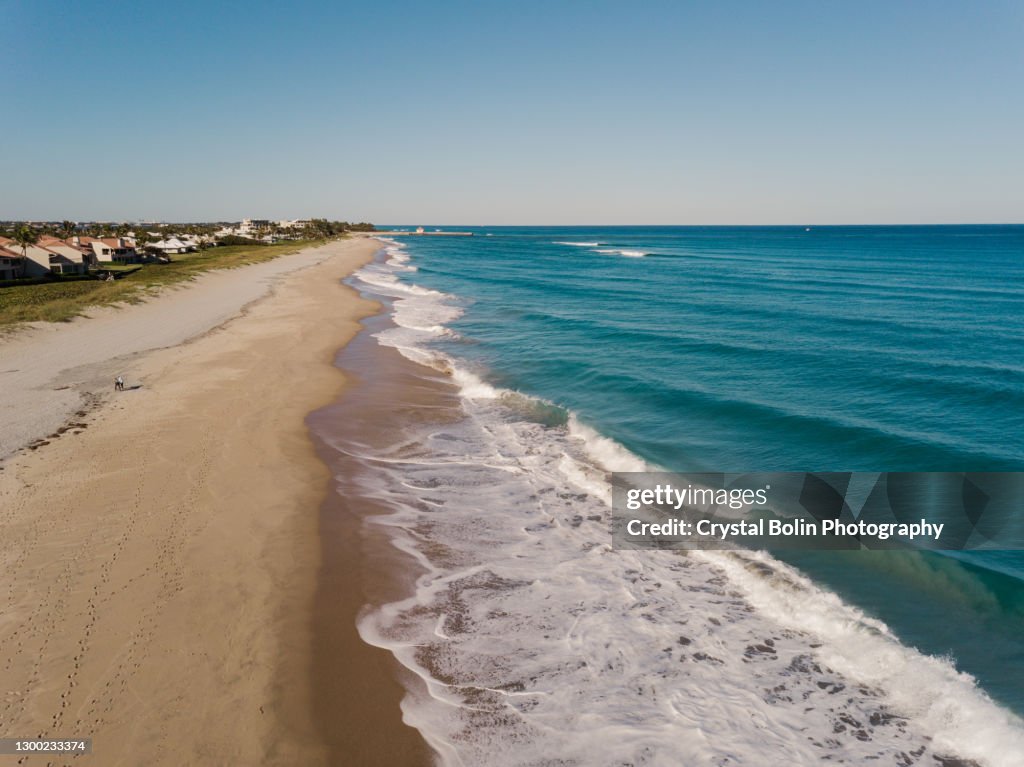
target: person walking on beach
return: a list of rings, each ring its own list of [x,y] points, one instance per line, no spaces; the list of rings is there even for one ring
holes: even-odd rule
[[[124,382],[123,377],[119,376],[115,380],[115,391],[124,391]]]

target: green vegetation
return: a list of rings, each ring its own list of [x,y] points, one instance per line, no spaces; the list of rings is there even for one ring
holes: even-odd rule
[[[145,264],[131,264],[111,262],[101,262],[98,267],[94,267],[94,271],[99,272],[130,273],[144,268]]]
[[[375,231],[375,227],[371,224],[367,223],[351,223],[343,221],[330,221],[326,219],[320,219],[314,218],[309,220],[309,223],[305,231],[316,236],[332,236],[343,233],[347,231]]]
[[[255,244],[211,248],[203,251],[172,256],[171,263],[135,265],[129,267],[132,271],[113,281],[85,280],[67,281],[59,280],[48,283],[0,288],[0,326],[10,326],[20,322],[43,321],[68,321],[92,306],[106,306],[117,303],[137,303],[159,288],[190,280],[200,273],[213,269],[228,269],[264,261],[308,247],[318,241],[304,240],[271,245]],[[100,265],[99,270],[108,270],[108,265]]]
[[[265,246],[267,243],[252,238],[235,235],[228,235],[220,238],[218,241],[223,246],[250,245],[255,246]]]
[[[14,241],[21,250],[23,255],[28,247],[35,245],[39,239],[39,233],[32,228],[26,225],[21,225],[14,230],[13,237]]]

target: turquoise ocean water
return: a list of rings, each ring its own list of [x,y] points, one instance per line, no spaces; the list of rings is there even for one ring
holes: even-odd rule
[[[410,237],[395,241],[392,273],[364,273],[365,285],[396,297],[395,322],[430,338],[416,343],[442,353],[470,373],[461,384],[521,393],[540,403],[529,418],[556,431],[568,421],[600,450],[618,450],[668,470],[756,471],[1015,471],[1024,470],[1024,226],[919,226],[909,227],[649,227],[470,228],[474,237]],[[776,555],[865,616],[883,622],[904,645],[952,663],[1003,708],[1024,714],[1024,553],[794,552]],[[403,289],[388,293],[393,280]]]

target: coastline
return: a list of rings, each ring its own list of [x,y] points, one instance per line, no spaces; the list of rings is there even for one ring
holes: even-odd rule
[[[489,385],[453,356],[419,357],[452,316],[447,294],[391,278],[413,269],[401,247],[366,240],[335,243],[294,274],[284,274],[235,316],[173,347],[111,360],[127,365],[128,391],[103,400],[88,424],[11,460],[0,474],[0,558],[9,577],[0,592],[0,666],[5,670],[0,733],[92,737],[104,763],[426,764],[486,763],[529,746],[539,761],[559,752],[568,760],[634,759],[631,743],[598,742],[589,720],[619,721],[618,700],[649,712],[642,746],[705,762],[719,753],[717,743],[678,735],[713,730],[724,735],[734,753],[792,754],[795,761],[911,755],[954,765],[1002,764],[998,750],[961,750],[962,733],[986,724],[1003,755],[1015,747],[1015,724],[948,663],[921,656],[877,623],[869,636],[859,630],[864,615],[822,595],[813,583],[774,558],[695,555],[683,559],[615,553],[603,544],[607,523],[602,476],[633,455],[539,400]],[[739,700],[771,727],[749,730],[729,703]],[[935,725],[940,716],[957,720],[951,733]],[[676,696],[667,722],[661,704],[667,695]],[[917,692],[943,690],[933,702]]]
[[[406,728],[415,738],[365,738],[366,731],[376,731],[379,718],[401,710],[404,722],[417,721],[409,698],[428,694],[424,685],[389,650],[362,635],[362,619],[384,605],[408,597],[425,569],[406,551],[396,549],[392,536],[375,521],[392,513],[386,502],[362,482],[372,474],[362,453],[370,445],[374,450],[404,436],[428,415],[432,422],[444,420],[443,414],[458,406],[458,399],[448,380],[436,371],[411,363],[394,350],[378,343],[375,333],[394,324],[386,311],[365,319],[365,329],[339,352],[337,362],[349,380],[343,396],[311,414],[307,420],[319,454],[334,476],[320,515],[321,571],[314,612],[314,666],[322,671],[314,680],[314,712],[331,752],[332,765],[437,765],[445,744],[431,741],[428,732]],[[360,653],[338,653],[338,647],[360,646]]]
[[[0,731],[11,736],[93,737],[93,755],[106,764],[259,763],[332,763],[320,723],[331,721],[331,711],[312,711],[312,683],[323,673],[313,663],[313,599],[320,573],[319,508],[331,476],[310,442],[306,414],[336,399],[346,378],[332,363],[338,350],[359,331],[359,320],[377,309],[339,281],[371,258],[378,243],[359,237],[306,252],[293,275],[283,266],[264,279],[274,285],[253,287],[255,296],[199,334],[155,351],[134,350],[126,375],[128,390],[94,411],[86,428],[75,428],[33,451],[23,450],[7,459],[0,476],[4,536],[0,549],[5,575],[0,643],[5,697],[0,706]],[[400,722],[397,707],[375,706],[377,738],[415,742],[417,733]],[[189,288],[158,299],[166,310],[189,305]],[[362,645],[335,647],[336,653],[360,658]],[[119,317],[129,323],[145,306],[121,310]],[[111,376],[93,369],[97,381]]]
[[[774,764],[881,759],[907,764],[932,760],[950,765],[1003,765],[1020,744],[1019,720],[992,700],[947,658],[929,656],[905,644],[884,625],[767,554],[732,555],[616,552],[608,544],[608,472],[645,465],[628,448],[576,419],[576,413],[517,390],[498,363],[540,364],[552,354],[535,361],[530,351],[559,340],[557,333],[531,332],[531,323],[551,296],[504,300],[517,266],[540,271],[544,261],[528,251],[518,260],[505,248],[492,262],[478,252],[421,246],[431,258],[428,270],[399,243],[389,243],[384,258],[361,270],[351,283],[386,307],[338,357],[342,368],[355,374],[333,425],[312,424],[334,450],[342,497],[360,498],[361,540],[375,547],[370,567],[413,580],[396,593],[368,599],[358,625],[362,638],[391,651],[404,668],[403,718],[417,727],[445,764],[518,763],[559,759],[575,763],[631,762],[658,753],[697,763],[729,758]],[[557,359],[592,353],[570,334]],[[476,336],[451,322],[472,305]],[[517,339],[503,361],[493,342]],[[562,269],[565,253],[552,253],[551,268]],[[601,732],[628,730],[630,737],[601,737]],[[536,283],[547,289],[558,279],[547,274]]]

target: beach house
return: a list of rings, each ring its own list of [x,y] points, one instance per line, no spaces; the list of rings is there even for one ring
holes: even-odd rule
[[[244,236],[249,236],[267,232],[272,226],[270,220],[264,219],[243,219],[240,225],[237,229],[238,234]]]
[[[76,248],[58,250],[49,248],[38,242],[23,248],[10,238],[0,237],[0,247],[21,257],[21,277],[41,277],[50,274],[64,275],[69,274],[85,274],[88,269],[88,262],[84,254]],[[44,238],[40,241],[45,242],[54,238]]]
[[[205,244],[211,241],[211,238],[206,235],[185,234],[174,238],[180,241],[190,251],[195,251],[200,249]]]
[[[123,237],[103,238],[96,238],[88,236],[73,236],[70,241],[72,245],[90,249],[97,263],[133,263],[138,260],[138,256],[133,239]]]
[[[23,276],[23,259],[19,253],[4,246],[0,245],[0,282],[17,279]]]
[[[153,251],[166,256],[174,254],[181,254],[195,249],[193,246],[173,236],[166,239],[146,244],[147,250]]]
[[[65,262],[73,264],[84,264],[87,268],[97,262],[91,249],[74,245],[68,240],[63,240],[53,236],[45,235],[39,238],[37,245],[46,249],[57,255],[62,256]]]

